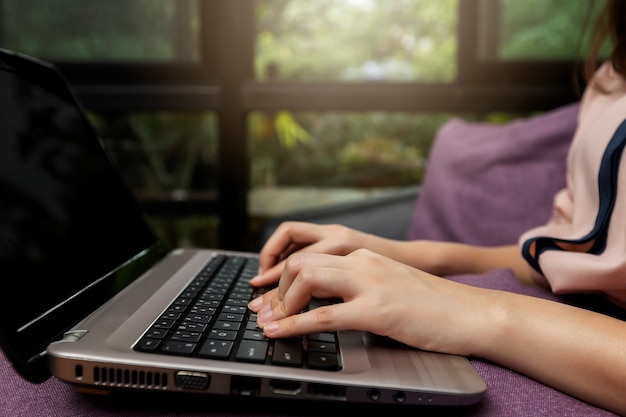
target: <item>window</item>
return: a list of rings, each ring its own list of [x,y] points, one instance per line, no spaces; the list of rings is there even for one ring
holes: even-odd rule
[[[480,119],[543,111],[578,99],[571,80],[579,33],[589,3],[585,0],[393,0],[132,0],[57,0],[52,8],[46,0],[0,0],[0,46],[57,62],[79,96],[148,213],[159,217],[159,229],[168,235],[181,216],[189,218],[184,238],[174,243],[192,244],[200,228],[219,230],[214,243],[225,248],[250,249],[250,217],[276,214],[276,201],[262,195],[272,187],[356,190],[366,197],[376,190],[405,185],[421,178],[431,138],[439,125],[451,115]],[[210,226],[198,226],[197,217],[215,216]],[[168,223],[167,215],[174,213],[177,217]]]

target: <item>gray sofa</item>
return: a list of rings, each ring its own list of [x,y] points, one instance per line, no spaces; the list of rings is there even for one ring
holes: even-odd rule
[[[412,216],[421,186],[410,186],[400,188],[391,192],[373,197],[366,200],[344,203],[316,209],[295,212],[266,221],[261,228],[258,238],[258,250],[281,222],[289,220],[304,221],[322,224],[328,224],[337,223],[384,237],[403,240],[407,238]]]

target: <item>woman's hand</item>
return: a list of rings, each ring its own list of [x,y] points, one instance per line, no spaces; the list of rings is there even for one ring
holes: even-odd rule
[[[359,249],[345,256],[321,254],[298,253],[281,262],[284,266],[278,287],[252,301],[249,305],[250,309],[258,313],[258,323],[268,337],[288,337],[324,331],[352,329],[369,331],[423,349],[468,355],[473,353],[472,340],[485,340],[476,329],[476,323],[484,323],[479,306],[484,302],[483,290],[448,281],[363,249]],[[340,298],[343,302],[320,307],[314,310],[301,313],[312,297],[321,298]],[[319,243],[329,245],[328,241],[320,238]],[[322,231],[337,231],[331,227]],[[334,248],[340,253],[344,249]]]
[[[360,247],[367,247],[369,240],[380,240],[380,238],[339,225],[321,225],[303,222],[285,222],[280,225],[262,248],[259,259],[260,267],[259,275],[251,280],[251,285],[262,287],[270,285],[277,282],[283,269],[285,259],[294,253],[321,253],[339,255],[345,255]]]

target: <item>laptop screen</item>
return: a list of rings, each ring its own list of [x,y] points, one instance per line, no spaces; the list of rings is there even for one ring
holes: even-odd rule
[[[51,340],[59,337],[71,325],[128,284],[136,276],[121,267],[130,265],[132,270],[140,256],[159,243],[143,216],[129,189],[112,166],[97,137],[64,81],[53,67],[10,55],[0,54],[0,268],[4,285],[3,296],[11,299],[0,302],[2,338],[10,340],[15,355],[26,361],[39,354]]]

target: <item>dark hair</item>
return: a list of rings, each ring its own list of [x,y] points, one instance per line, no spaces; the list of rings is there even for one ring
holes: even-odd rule
[[[616,72],[626,77],[626,1],[622,0],[607,0],[602,11],[595,22],[586,53],[583,70],[583,74],[586,81],[590,80],[598,66],[600,52],[606,41],[610,41],[612,48],[609,55],[609,59],[613,66]],[[591,2],[588,12],[587,18],[591,19],[596,2]],[[584,26],[588,26],[587,21]]]

